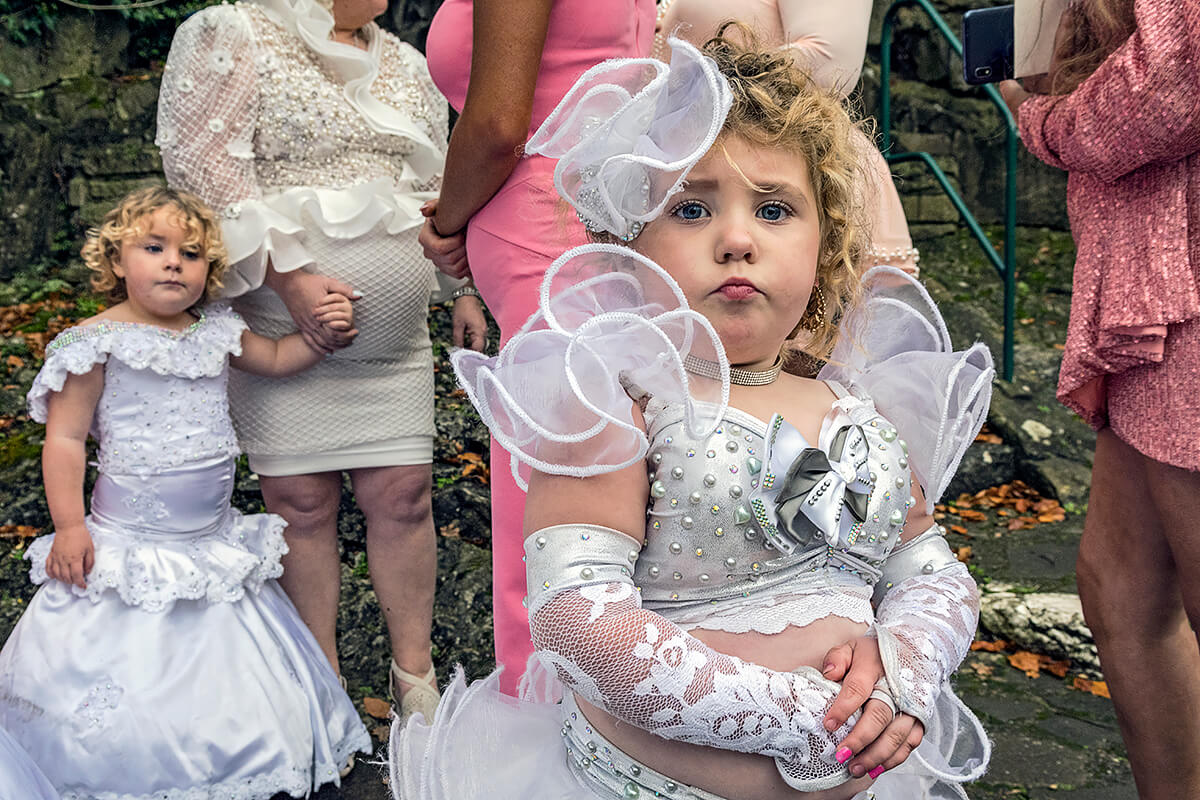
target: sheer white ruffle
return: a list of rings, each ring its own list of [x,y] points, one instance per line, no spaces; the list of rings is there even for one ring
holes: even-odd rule
[[[656,59],[610,59],[585,72],[526,144],[526,152],[558,159],[553,178],[560,195],[571,203],[587,226],[594,231],[606,231],[628,240],[636,236],[643,224],[657,218],[671,196],[681,189],[686,173],[709,150],[719,134],[733,98],[727,83],[713,62],[688,43],[671,38],[671,66]]]
[[[718,423],[728,402],[728,362],[716,333],[704,316],[690,310],[679,286],[656,264],[627,248],[594,243],[571,249],[552,264],[542,282],[539,308],[496,356],[488,359],[473,351],[458,350],[451,357],[458,379],[498,443],[512,455],[512,465],[520,486],[519,463],[550,474],[585,476],[618,470],[644,458],[649,446],[645,433],[633,420],[631,400],[621,385],[638,385],[656,397],[685,404],[687,428],[697,437],[707,436]],[[722,380],[703,379],[684,370],[683,361],[689,355],[717,363]]]
[[[873,399],[880,413],[896,425],[908,446],[912,469],[924,489],[928,514],[949,484],[962,457],[987,417],[994,373],[990,351],[980,342],[963,351],[954,351],[943,318],[924,286],[897,268],[876,266],[864,275],[864,296],[862,302],[845,314],[837,347],[817,377],[854,386]]]

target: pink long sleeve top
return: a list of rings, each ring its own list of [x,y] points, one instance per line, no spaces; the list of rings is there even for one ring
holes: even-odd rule
[[[1197,326],[1200,319],[1200,2],[1196,0],[1135,0],[1136,31],[1069,95],[1030,98],[1019,107],[1019,132],[1028,149],[1048,164],[1068,171],[1068,210],[1077,250],[1069,328],[1058,387],[1058,398],[1097,429],[1108,423],[1109,409],[1115,376],[1171,357],[1197,355]],[[1177,366],[1176,377],[1200,389],[1200,362]],[[1147,399],[1144,410],[1150,427],[1163,415]],[[1200,461],[1200,445],[1178,457],[1194,463]],[[1168,403],[1197,405],[1196,395],[1167,399]],[[1175,336],[1190,340],[1185,347],[1171,346]]]

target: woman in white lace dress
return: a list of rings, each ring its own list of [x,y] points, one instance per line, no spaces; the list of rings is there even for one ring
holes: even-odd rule
[[[330,352],[338,336],[313,315],[315,300],[330,290],[356,297],[357,340],[304,375],[278,381],[239,375],[230,385],[232,408],[242,446],[259,477],[267,507],[287,519],[289,552],[281,582],[337,669],[335,626],[340,574],[336,535],[343,471],[349,472],[355,495],[367,519],[367,559],[392,640],[392,697],[406,709],[432,710],[438,696],[429,651],[436,558],[430,499],[433,419],[433,370],[426,309],[437,287],[435,271],[416,245],[421,203],[438,195],[447,131],[446,103],[430,81],[422,55],[371,21],[387,8],[384,0],[336,0],[330,8],[311,0],[257,0],[207,8],[187,20],[176,33],[162,82],[157,138],[169,184],[195,192],[221,213],[232,266],[224,290],[255,331],[275,337],[298,329],[309,342]],[[481,347],[485,323],[477,298],[453,292],[457,331],[465,331],[468,346]]]

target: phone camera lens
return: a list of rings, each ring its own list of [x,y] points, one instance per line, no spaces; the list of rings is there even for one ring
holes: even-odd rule
[[[975,69],[975,76],[978,78],[986,78],[992,75],[992,67],[979,67]]]

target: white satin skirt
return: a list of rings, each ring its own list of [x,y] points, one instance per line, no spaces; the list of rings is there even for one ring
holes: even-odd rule
[[[87,521],[97,556],[85,590],[46,578],[44,563],[53,534],[30,545],[31,577],[42,585],[0,652],[0,725],[18,740],[65,800],[189,800],[199,798],[267,800],[281,791],[299,797],[333,781],[351,753],[371,750],[369,735],[315,639],[274,579],[281,571],[283,519],[267,514],[244,516],[229,507],[234,462],[224,457],[151,476],[100,475]]]
[[[619,748],[585,723],[568,692],[558,704],[547,698],[563,695],[562,688],[543,674],[536,674],[525,692],[527,699],[518,699],[499,692],[499,671],[468,685],[460,668],[444,691],[432,725],[417,714],[402,725],[394,720],[388,746],[390,782],[394,800],[621,800],[660,798],[664,800],[724,800],[709,792],[673,781]],[[936,721],[918,752],[897,768],[887,772],[851,800],[967,800],[961,785],[941,779],[942,769],[931,768],[924,755],[946,769],[945,755],[938,754],[938,748],[954,750],[955,739],[969,740],[959,729],[949,730]]]
[[[0,800],[59,800],[59,795],[45,776],[24,750],[7,732],[0,728]]]

